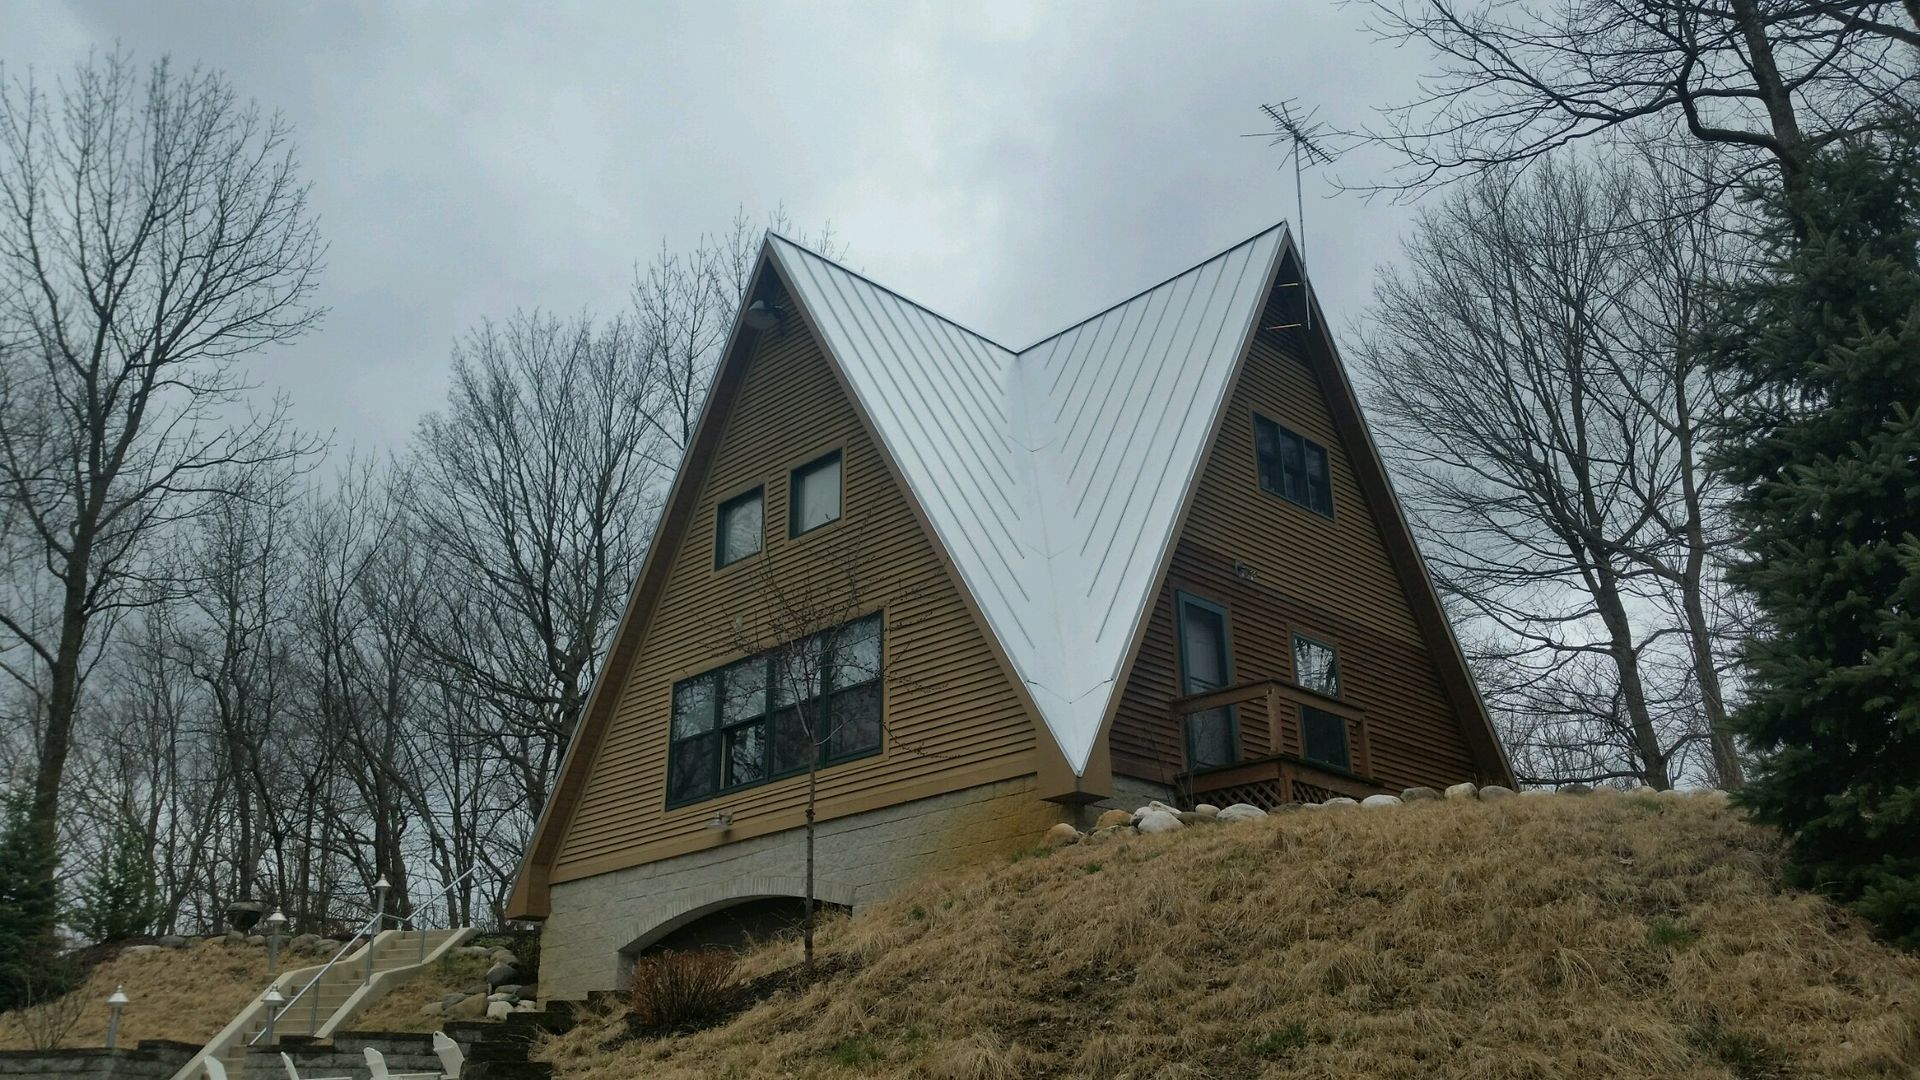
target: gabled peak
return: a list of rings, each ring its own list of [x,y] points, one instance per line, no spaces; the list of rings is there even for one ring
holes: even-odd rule
[[[1285,225],[1277,225],[1161,283],[1016,353],[784,237],[769,236],[772,259],[908,485],[1075,772],[1083,772],[1110,704],[1131,642],[1147,610],[1184,504],[1287,245]]]

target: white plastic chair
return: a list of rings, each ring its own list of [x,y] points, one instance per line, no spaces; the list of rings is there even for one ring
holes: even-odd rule
[[[441,1063],[443,1076],[448,1080],[456,1080],[461,1075],[464,1064],[464,1056],[457,1042],[441,1031],[435,1031],[432,1035],[434,1050]]]
[[[228,1080],[227,1074],[222,1063],[216,1057],[207,1057],[203,1063],[207,1080]]]
[[[371,1080],[442,1080],[440,1074],[434,1072],[394,1073],[388,1071],[382,1053],[373,1047],[364,1047],[364,1053],[371,1075]]]
[[[280,1052],[289,1080],[351,1080],[347,1077],[304,1078],[300,1075],[290,1055],[285,1052]]]

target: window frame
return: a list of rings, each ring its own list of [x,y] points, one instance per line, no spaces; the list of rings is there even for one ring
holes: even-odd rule
[[[845,458],[841,448],[836,447],[791,467],[788,472],[787,508],[788,536],[790,540],[814,534],[839,522],[844,518],[846,509],[846,473]],[[802,476],[832,461],[837,465],[838,475],[836,512],[832,518],[804,529],[799,528],[798,498]]]
[[[1290,636],[1291,658],[1294,686],[1336,701],[1344,701],[1338,644],[1301,631],[1293,631]],[[1325,649],[1332,657],[1330,668],[1333,676],[1334,691],[1330,693],[1324,690],[1307,686],[1300,679],[1299,662],[1300,646],[1303,642]]]
[[[756,484],[716,503],[714,519],[714,571],[726,570],[766,553],[766,504],[764,484]],[[738,505],[756,498],[759,502],[761,519],[758,534],[758,544],[754,550],[730,560],[725,558],[726,523],[728,511]]]
[[[808,772],[806,763],[774,772],[775,715],[795,708],[795,703],[776,704],[777,662],[787,649],[801,647],[803,639],[724,663],[672,682],[670,689],[665,797],[665,808],[671,810],[724,797]],[[883,608],[849,620],[820,633],[838,634],[869,620],[876,622],[880,667],[869,677],[842,687],[834,684],[832,665],[822,665],[818,691],[801,706],[826,710],[812,715],[815,728],[827,730],[827,737],[813,739],[815,761],[821,769],[883,754],[886,741],[886,698],[884,682],[887,665],[886,622]],[[878,686],[880,724],[875,744],[844,753],[830,753],[833,697],[870,686]],[[715,740],[715,748],[710,787],[702,793],[676,798],[672,787],[680,746],[705,737]],[[755,663],[763,666],[760,710],[756,715],[728,722],[724,714],[728,671]],[[711,680],[708,727],[698,735],[675,737],[672,724],[683,687],[704,680]],[[731,767],[730,742],[735,733],[755,726],[761,730],[759,778],[731,785],[727,783]]]
[[[1174,595],[1174,625],[1178,666],[1178,682],[1182,698],[1194,692],[1188,689],[1189,662],[1185,626],[1185,609],[1189,604],[1215,614],[1221,619],[1221,641],[1225,670],[1224,689],[1234,685],[1234,666],[1230,609],[1224,604],[1182,589],[1176,589]],[[1184,714],[1182,722],[1182,746],[1188,771],[1230,767],[1242,761],[1242,742],[1238,722],[1238,707],[1224,706],[1227,713],[1227,731],[1233,758],[1228,762],[1202,766],[1196,765],[1193,744],[1192,714]]]
[[[1332,484],[1332,457],[1325,446],[1254,409],[1251,413],[1256,483],[1262,491],[1330,520],[1335,520],[1335,501]],[[1284,443],[1289,440],[1297,442],[1300,447],[1303,497],[1296,497],[1285,490]],[[1263,424],[1274,430],[1279,458],[1270,470],[1261,448],[1261,428]],[[1316,476],[1308,464],[1310,452],[1318,454],[1323,472],[1318,478],[1318,489],[1324,496],[1324,507],[1315,504]],[[1266,480],[1273,475],[1278,486],[1270,486]]]
[[[1358,747],[1353,721],[1329,709],[1322,709],[1303,702],[1295,710],[1296,733],[1301,759],[1317,767],[1349,775],[1358,775]],[[1301,631],[1292,631],[1289,638],[1294,686],[1311,695],[1344,704],[1344,680],[1341,672],[1339,648],[1337,643]],[[1340,723],[1345,764],[1338,764],[1308,754],[1307,730],[1307,712],[1310,708]],[[1333,689],[1331,693],[1323,689],[1305,684],[1300,677],[1300,647],[1303,643],[1325,649],[1331,656],[1329,670],[1332,675]]]

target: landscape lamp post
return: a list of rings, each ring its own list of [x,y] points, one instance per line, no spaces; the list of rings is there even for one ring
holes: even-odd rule
[[[366,974],[366,981],[370,984],[374,974],[374,942],[384,925],[387,896],[391,886],[387,878],[382,874],[374,884],[376,907],[376,915],[371,928],[372,932],[366,946],[367,955]]]
[[[275,1043],[274,1028],[280,1006],[285,1000],[276,987],[270,986],[262,998],[267,1007],[266,1025],[264,1035],[266,1044],[270,1046]]]
[[[288,921],[282,912],[277,907],[265,921],[267,925],[267,942],[270,976],[277,974],[277,965],[281,934]]]
[[[119,984],[106,1001],[109,1011],[109,1016],[105,1044],[106,1048],[110,1050],[116,1048],[119,1023],[122,1011],[130,1000],[124,991],[124,984]]]

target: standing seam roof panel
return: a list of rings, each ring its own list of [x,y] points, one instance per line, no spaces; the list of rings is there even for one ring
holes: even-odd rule
[[[1226,397],[1240,347],[1258,312],[1286,231],[1279,225],[1171,279],[1016,354],[787,240],[770,238],[783,273],[857,397],[1076,773],[1084,770],[1132,637],[1145,611],[1181,505]]]

